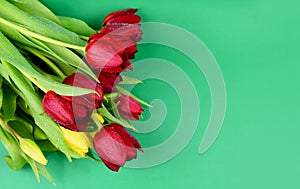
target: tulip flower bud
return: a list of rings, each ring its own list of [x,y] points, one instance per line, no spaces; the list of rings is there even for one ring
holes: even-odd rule
[[[84,131],[88,122],[89,122],[92,111],[87,107],[83,105],[68,100],[64,97],[57,94],[52,91],[48,91],[45,95],[42,103],[44,111],[56,122],[68,129],[75,131],[80,131],[78,130]]]
[[[114,171],[118,171],[120,167],[124,166],[125,162],[135,158],[137,154],[136,149],[142,150],[140,145],[136,139],[124,128],[116,123],[112,123],[112,124],[105,126],[95,135],[94,140],[94,147],[98,155],[106,166],[110,169]]]
[[[139,120],[139,116],[140,116],[143,110],[143,109],[137,101],[133,98],[129,96],[125,95],[121,95],[118,99],[119,103],[118,108],[118,110],[121,116],[127,119],[135,120]]]
[[[73,113],[71,102],[58,95],[52,91],[48,91],[45,95],[42,103],[44,111],[55,121],[60,124],[69,129],[77,131],[78,129],[75,123],[75,119]]]
[[[38,146],[33,140],[25,138],[20,138],[20,147],[23,152],[37,162],[43,165],[45,165],[47,164],[47,160]]]

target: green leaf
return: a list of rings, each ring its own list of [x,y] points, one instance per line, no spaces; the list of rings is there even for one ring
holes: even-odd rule
[[[24,75],[29,78],[30,76],[30,80],[39,84],[44,87],[45,87],[45,90],[52,90],[59,94],[69,96],[73,96],[85,94],[94,92],[93,90],[75,87],[69,86],[49,79],[44,76],[35,70],[13,45],[12,45],[6,37],[0,32],[0,58],[1,58],[5,60],[18,69],[23,74],[22,76]]]
[[[41,35],[67,43],[80,46],[85,46],[85,41],[81,40],[76,34],[64,28],[52,21],[41,17],[37,17],[29,14],[30,13],[25,12],[17,7],[10,3],[5,0],[0,0],[0,11],[1,9],[0,15],[1,17],[6,19],[11,21],[9,22],[15,25],[17,24],[12,23],[12,21],[23,25],[23,28],[25,28],[29,29],[34,32],[41,34]]]
[[[33,140],[33,126],[21,118],[19,117],[13,117],[8,123],[20,136],[24,138],[28,138]]]
[[[28,48],[31,47],[44,53],[48,55],[55,56],[55,52],[54,54],[45,44],[38,40],[32,37],[28,36],[25,37],[25,36],[16,30],[5,25],[0,23],[0,30],[5,36],[11,40],[13,40],[19,47],[20,45],[18,44],[22,44]]]
[[[134,84],[132,85],[139,84],[143,83],[144,82],[135,78],[131,78],[123,75],[120,77],[122,77],[122,81],[117,84],[130,85],[131,85]]]
[[[8,38],[16,42],[18,42],[27,46],[32,47],[36,49],[40,50],[44,52],[47,52],[51,50],[49,49],[48,49],[46,45],[43,44],[43,43],[36,39],[29,36],[25,36],[18,31],[12,28],[8,27],[5,25],[1,23],[0,24],[0,31]]]
[[[3,65],[0,63],[0,75],[8,82],[10,82],[9,75]]]
[[[60,20],[63,27],[80,35],[89,37],[90,36],[96,33],[96,31],[89,27],[84,21],[77,19],[69,17],[62,16],[58,16],[59,20]]]
[[[58,63],[57,66],[63,71],[65,75],[69,75],[75,72],[77,70],[72,67],[71,67],[69,62],[65,61],[49,48],[43,42],[39,40],[29,36],[25,36],[16,30],[8,27],[7,26],[0,23],[0,30],[4,33],[6,37],[18,43],[15,44],[20,48],[27,50],[30,49],[34,49],[35,51],[39,50],[43,55]],[[0,72],[1,74],[1,70],[0,68]]]
[[[2,109],[3,99],[3,89],[2,88],[3,78],[4,77],[0,76],[0,111]]]
[[[3,145],[6,149],[10,155],[10,158],[9,156],[5,156],[4,158],[6,162],[11,169],[16,170],[16,171],[20,169],[26,164],[26,160],[24,159],[20,153],[21,151],[16,141],[10,134],[6,132],[0,127],[0,139]],[[0,125],[3,126],[4,122],[1,122],[0,120]]]
[[[52,12],[45,6],[37,0],[9,0],[9,1],[20,9],[31,14],[32,15],[39,17],[43,17],[53,21],[54,22],[58,23],[56,24],[61,24],[60,21],[54,13]]]
[[[37,166],[38,163],[31,158],[25,154],[23,154],[24,159],[26,160],[31,167],[36,178],[38,182],[40,182],[40,178],[39,173]]]
[[[21,98],[17,98],[17,103],[19,108],[27,114],[29,115],[31,114],[28,103],[23,99]],[[25,115],[21,115],[22,116],[25,120]],[[28,119],[27,120],[28,122]]]
[[[37,166],[38,172],[43,176],[54,185],[56,185],[54,180],[49,173],[44,165],[38,163],[36,164]]]
[[[6,122],[11,119],[14,114],[16,110],[16,100],[18,95],[7,85],[5,83],[2,87],[3,93],[3,97],[2,110],[4,121]]]

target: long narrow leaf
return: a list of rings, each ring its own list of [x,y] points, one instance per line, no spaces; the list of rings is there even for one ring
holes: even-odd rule
[[[58,24],[61,24],[60,21],[54,13],[52,12],[38,0],[9,0],[10,2],[22,10],[31,14],[35,16],[42,17],[46,18],[55,22]]]
[[[0,121],[0,139],[3,145],[6,149],[10,155],[11,156],[5,156],[6,163],[7,163],[10,168],[14,170],[18,170],[22,168],[26,163],[25,159],[24,159],[20,153],[21,151],[16,141],[9,133],[5,132],[6,131],[2,129],[4,122],[2,121]]]
[[[5,0],[0,0],[0,16],[12,22],[16,22],[25,26],[32,31],[57,40],[67,43],[80,46],[85,46],[85,42],[79,38],[76,34],[64,28],[52,21],[44,18],[34,16],[22,10]]]
[[[29,76],[34,80],[41,85],[45,87],[45,90],[52,90],[59,94],[70,96],[76,95],[80,95],[89,93],[93,93],[94,91],[89,89],[77,88],[70,86],[62,84],[53,80],[51,80],[47,78],[35,70],[26,60],[20,53],[9,41],[0,31],[0,58],[5,60],[11,64],[15,67],[21,72],[25,75]]]
[[[63,27],[78,34],[83,36],[88,37],[96,33],[96,31],[89,27],[84,21],[77,19],[69,17],[60,16],[57,18],[59,18],[61,22]]]

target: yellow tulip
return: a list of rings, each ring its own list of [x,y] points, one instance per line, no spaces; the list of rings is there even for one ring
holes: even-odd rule
[[[30,139],[24,138],[19,138],[20,143],[20,147],[24,153],[37,162],[41,164],[45,165],[47,164],[47,160],[40,149],[34,141]]]
[[[81,132],[75,132],[68,129],[63,128],[65,127],[60,127],[62,131],[63,135],[64,138],[66,142],[70,149],[77,153],[83,157],[85,157],[85,155],[88,151],[90,144],[89,140],[86,134],[87,133]]]

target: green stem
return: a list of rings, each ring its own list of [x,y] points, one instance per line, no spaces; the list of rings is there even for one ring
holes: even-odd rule
[[[98,128],[99,131],[103,126],[100,122],[100,120],[99,120],[97,115],[97,111],[94,111],[91,116],[92,119],[97,126]]]
[[[67,47],[73,49],[84,51],[85,49],[85,47],[74,45],[60,41],[44,36],[33,32],[15,24],[4,19],[0,17],[0,23],[4,24],[19,31],[21,33],[25,34],[43,41],[58,45],[59,46]]]
[[[140,99],[134,95],[132,94],[128,91],[121,87],[117,86],[116,85],[117,90],[121,93],[125,95],[127,95],[133,98],[139,102],[140,103],[148,107],[153,107],[151,105]]]
[[[66,76],[64,74],[53,62],[43,55],[36,50],[31,48],[26,48],[26,50],[27,50],[39,58],[43,61],[56,73],[62,78],[65,78]]]
[[[20,140],[21,138],[21,136],[11,127],[6,123],[5,122],[2,118],[1,116],[0,119],[0,124],[2,127],[6,127],[2,129],[4,129],[12,134],[12,137],[13,135],[16,139]]]
[[[89,38],[90,37],[79,35],[80,38],[87,41]]]

